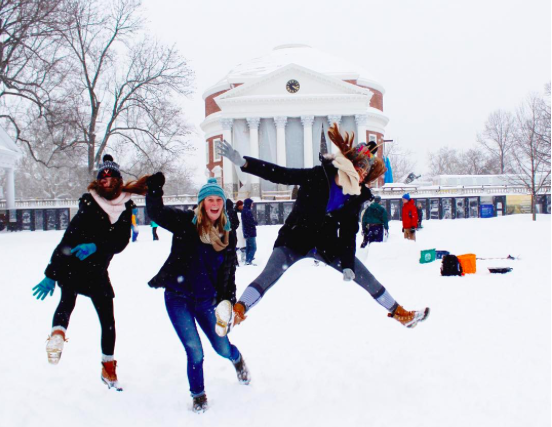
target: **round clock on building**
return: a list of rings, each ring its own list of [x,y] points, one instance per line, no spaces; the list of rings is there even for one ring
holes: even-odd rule
[[[293,79],[291,80],[289,80],[286,84],[286,88],[289,93],[295,93],[299,91],[300,87],[300,85],[298,81]]]

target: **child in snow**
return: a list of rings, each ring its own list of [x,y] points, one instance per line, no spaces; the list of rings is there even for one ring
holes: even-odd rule
[[[382,242],[384,239],[384,229],[387,233],[389,229],[387,211],[381,204],[381,196],[375,196],[373,201],[365,211],[362,217],[362,227],[364,238],[360,248],[366,247],[369,243],[376,242]]]
[[[321,157],[322,165],[307,169],[290,169],[249,157],[244,158],[225,141],[221,147],[221,154],[240,167],[244,171],[275,183],[290,185],[299,185],[298,195],[291,212],[280,230],[271,255],[264,270],[246,289],[234,306],[227,301],[221,302],[217,308],[217,320],[223,333],[246,318],[245,313],[258,303],[265,294],[294,263],[306,257],[310,257],[324,262],[342,273],[344,281],[354,281],[368,292],[382,306],[389,312],[388,316],[395,319],[405,326],[411,328],[428,316],[430,310],[408,311],[398,304],[387,291],[355,256],[359,213],[363,203],[373,197],[367,185],[385,172],[384,162],[373,154],[377,147],[363,143],[353,147],[354,135],[345,134],[345,139],[340,133],[336,123],[328,131],[331,140],[340,149],[335,155]]]
[[[153,288],[165,287],[165,305],[172,324],[186,351],[187,357],[187,371],[194,412],[204,412],[207,408],[207,399],[204,386],[203,365],[203,351],[196,323],[201,327],[216,352],[233,363],[239,380],[243,384],[249,384],[250,376],[242,355],[235,346],[231,345],[227,337],[220,337],[215,333],[216,325],[215,309],[217,302],[224,300],[235,301],[236,235],[230,233],[231,227],[225,210],[226,196],[214,177],[209,179],[207,184],[202,187],[197,197],[198,207],[193,211],[186,211],[164,206],[162,197],[165,178],[160,172],[147,178],[148,192],[146,198],[146,204],[149,217],[162,227],[173,233],[173,241],[170,255],[159,272],[148,284]]]
[[[402,230],[404,234],[405,239],[416,241],[416,230],[418,226],[418,215],[416,206],[414,200],[410,198],[409,192],[402,196],[403,207],[402,208],[402,220],[403,226]]]
[[[59,244],[54,251],[50,262],[45,271],[45,277],[33,290],[37,299],[44,300],[47,295],[53,295],[56,281],[61,289],[61,299],[53,318],[52,331],[47,343],[46,350],[49,362],[54,365],[59,362],[66,339],[66,331],[79,294],[90,298],[98,314],[102,332],[101,336],[102,362],[101,378],[109,388],[114,387],[119,391],[123,390],[117,380],[114,350],[116,338],[113,303],[114,293],[108,274],[108,268],[113,255],[123,251],[129,242],[131,229],[132,202],[130,193],[143,194],[145,187],[145,180],[124,184],[118,166],[110,155],[105,155],[99,169],[96,180],[88,186],[89,193],[84,193],[79,202],[79,211],[72,219]]]

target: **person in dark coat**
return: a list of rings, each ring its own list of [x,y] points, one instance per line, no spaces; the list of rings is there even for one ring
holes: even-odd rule
[[[418,225],[417,227],[418,229],[422,229],[423,228],[422,224],[423,216],[423,208],[421,203],[418,203],[417,206],[418,221]]]
[[[373,201],[366,209],[362,217],[362,227],[364,238],[360,248],[366,247],[369,243],[376,242],[382,242],[384,239],[384,229],[387,233],[389,229],[387,210],[381,205],[381,196],[375,196]]]
[[[402,208],[402,220],[403,226],[402,230],[404,234],[405,239],[416,241],[416,231],[418,224],[418,215],[416,206],[414,200],[410,198],[409,192],[402,196],[403,207]]]
[[[124,185],[118,166],[110,155],[105,155],[95,180],[88,187],[89,193],[85,193],[80,199],[78,212],[72,219],[59,244],[55,249],[45,272],[45,277],[40,284],[32,288],[37,299],[43,300],[48,294],[53,295],[56,281],[61,290],[61,299],[53,317],[52,330],[46,349],[49,362],[54,365],[59,362],[64,345],[66,331],[79,294],[90,298],[98,315],[102,331],[101,338],[102,360],[102,380],[110,387],[122,390],[117,379],[114,352],[116,336],[113,303],[114,293],[108,273],[108,268],[114,255],[123,251],[129,242],[131,231],[131,219],[133,203],[130,198],[132,193],[142,194],[145,190],[145,181],[134,182]]]
[[[242,219],[242,228],[244,237],[246,244],[246,254],[245,265],[254,265],[253,260],[256,253],[257,247],[256,240],[257,234],[256,227],[258,224],[254,217],[252,210],[253,204],[253,200],[249,198],[245,199],[241,215]]]
[[[217,316],[225,327],[224,332],[245,319],[245,313],[258,303],[265,294],[294,263],[306,257],[310,257],[324,262],[342,273],[345,281],[353,280],[363,288],[397,320],[407,327],[412,327],[428,316],[429,309],[422,311],[405,311],[356,257],[356,236],[359,229],[358,219],[362,203],[373,198],[367,184],[376,179],[386,171],[383,161],[375,156],[375,147],[365,144],[353,146],[354,134],[343,137],[335,123],[329,130],[330,139],[340,150],[333,156],[321,158],[323,165],[308,169],[295,169],[287,168],[249,157],[244,158],[225,141],[220,152],[244,171],[275,183],[289,185],[299,185],[298,196],[291,212],[279,232],[273,251],[263,272],[249,285],[231,310],[226,310],[226,305],[218,305]]]
[[[236,370],[239,381],[244,384],[249,384],[250,378],[245,362],[238,349],[230,343],[227,337],[219,337],[216,332],[215,306],[224,299],[228,304],[235,302],[236,234],[231,232],[231,224],[225,208],[226,198],[222,189],[217,183],[215,178],[211,178],[200,190],[197,198],[198,206],[193,212],[164,206],[162,197],[165,178],[161,172],[147,178],[148,191],[146,198],[147,215],[160,226],[173,233],[171,252],[168,258],[158,273],[148,284],[155,288],[165,288],[165,303],[168,314],[176,332],[186,351],[187,357],[187,373],[195,412],[204,412],[207,408],[207,398],[205,392],[203,370],[203,351],[197,325],[201,328],[218,354],[232,362]]]

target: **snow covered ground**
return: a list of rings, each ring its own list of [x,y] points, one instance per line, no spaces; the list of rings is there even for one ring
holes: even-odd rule
[[[325,266],[315,267],[310,259],[294,265],[230,337],[246,357],[253,379],[249,387],[238,384],[232,364],[216,355],[204,338],[206,389],[211,408],[203,415],[192,414],[187,382],[185,353],[165,313],[162,290],[152,290],[145,283],[157,272],[169,252],[170,234],[159,228],[160,242],[152,242],[149,227],[141,227],[140,239],[115,258],[109,270],[115,290],[118,373],[125,390],[121,394],[106,388],[100,381],[100,328],[90,300],[80,296],[68,332],[68,342],[59,366],[48,365],[44,348],[60,289],[43,302],[34,300],[30,289],[42,279],[45,266],[63,232],[0,233],[0,258],[2,277],[0,343],[0,426],[219,426],[448,426],[549,426],[551,422],[551,244],[550,216],[540,215],[535,223],[526,215],[486,219],[426,221],[416,243],[402,240],[399,222],[392,222],[389,242],[372,245],[366,264],[396,299],[408,309],[430,306],[432,311],[427,321],[411,331],[386,316],[386,312],[364,290],[352,283],[343,282],[340,274]],[[521,256],[521,260],[478,261],[476,274],[463,277],[440,277],[439,262],[422,265],[418,263],[420,249],[439,248],[457,254],[474,253],[479,257]],[[240,267],[237,276],[239,294],[260,271],[270,253],[279,226],[259,227],[257,267]],[[514,271],[505,275],[489,274],[487,266],[512,266]]]

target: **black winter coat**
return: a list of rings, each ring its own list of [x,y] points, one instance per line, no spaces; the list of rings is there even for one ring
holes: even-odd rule
[[[113,255],[122,252],[129,242],[130,236],[132,207],[133,203],[130,199],[125,205],[126,209],[120,216],[116,223],[111,224],[108,216],[88,192],[79,199],[79,211],[72,219],[59,244],[54,251],[50,262],[45,271],[46,276],[56,281],[61,288],[75,291],[80,294],[88,296],[105,296],[114,297],[114,293],[107,270]],[[70,250],[82,243],[94,243],[98,250],[81,262]]]
[[[350,197],[341,209],[326,214],[332,180],[334,180],[338,170],[331,164],[331,159],[322,159],[322,165],[307,169],[294,169],[281,167],[271,163],[245,156],[247,163],[241,170],[275,183],[290,185],[299,185],[297,197],[292,210],[279,232],[274,247],[285,246],[304,256],[311,250],[316,249],[329,264],[339,258],[343,269],[348,268],[354,271],[354,266],[356,247],[356,235],[359,229],[359,216],[362,205],[365,201],[372,199],[371,191],[365,186],[361,186],[361,195]]]
[[[147,194],[146,203],[148,216],[160,226],[173,233],[171,251],[168,258],[156,276],[150,280],[149,285],[154,288],[166,287],[171,288],[181,288],[179,281],[186,278],[189,267],[192,263],[197,262],[197,255],[201,241],[196,226],[192,222],[195,213],[190,210],[185,211],[178,209],[164,206],[162,197],[157,197]],[[230,233],[228,246],[224,251],[224,261],[217,274],[216,290],[217,294],[217,302],[228,299],[233,305],[236,301],[235,296],[236,287],[235,283],[236,257],[236,240],[235,233]]]
[[[256,227],[258,224],[254,217],[252,210],[253,200],[248,198],[244,202],[243,208],[241,213],[243,234],[245,239],[250,238],[258,236],[257,235]]]

